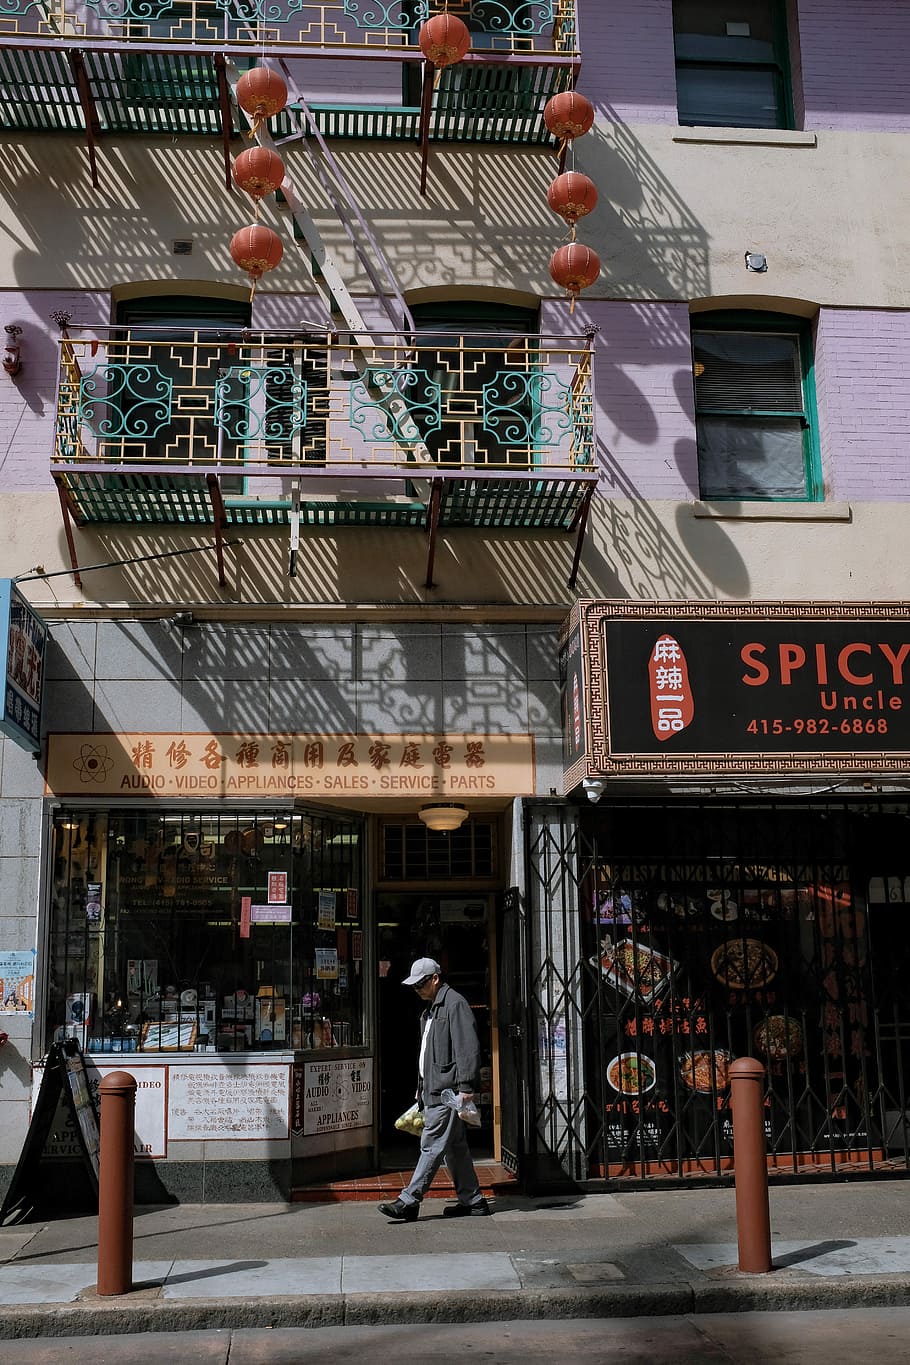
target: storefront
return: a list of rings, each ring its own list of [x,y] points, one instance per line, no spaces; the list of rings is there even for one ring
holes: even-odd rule
[[[771,1170],[787,1175],[910,1170],[910,992],[907,987],[910,902],[910,696],[904,676],[910,649],[905,610],[896,608],[579,603],[563,635],[563,685],[567,788],[578,796],[574,825],[555,809],[537,807],[524,937],[532,957],[543,962],[528,1031],[539,1040],[531,1146],[555,1154],[563,1170],[579,1181],[720,1178],[732,1168],[728,1067],[733,1058],[756,1055],[766,1066],[765,1126]],[[555,914],[543,943],[538,912],[544,889]]]
[[[46,971],[38,1008],[45,1021],[45,1044],[73,1037],[84,1053],[92,1084],[110,1070],[126,1069],[136,1077],[140,1195],[191,1198],[289,1197],[314,1184],[378,1169],[396,1134],[393,1121],[413,1099],[418,1008],[400,984],[413,957],[432,954],[475,1009],[483,1050],[479,1149],[492,1155],[496,1145],[495,912],[508,860],[507,814],[513,798],[533,783],[533,746],[527,736],[145,734],[50,734],[47,767],[50,854]],[[374,791],[409,782],[426,797],[396,808],[375,799]],[[453,797],[482,788],[486,800],[473,810]],[[72,1157],[64,1130],[50,1159]],[[459,825],[449,832],[434,828],[439,809]]]

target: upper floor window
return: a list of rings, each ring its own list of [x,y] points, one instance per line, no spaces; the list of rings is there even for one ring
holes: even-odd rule
[[[698,315],[692,330],[696,423],[700,494],[704,499],[820,500],[821,483],[812,374],[812,350],[808,326],[802,320],[775,314],[717,314]]]
[[[678,117],[681,125],[765,128],[792,128],[793,120],[785,0],[673,0],[673,15],[676,63]]]

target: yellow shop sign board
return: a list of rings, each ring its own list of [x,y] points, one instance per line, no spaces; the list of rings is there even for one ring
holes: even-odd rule
[[[126,734],[49,734],[46,790],[56,796],[257,797],[317,798],[339,796],[368,799],[388,796],[449,797],[531,795],[534,791],[534,749],[531,735],[421,734],[312,734],[182,733],[130,733]]]

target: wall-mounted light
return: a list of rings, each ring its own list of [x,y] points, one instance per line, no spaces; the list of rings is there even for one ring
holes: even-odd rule
[[[744,257],[747,271],[755,273],[765,273],[768,269],[768,264],[767,259],[764,253],[752,251],[746,251]]]
[[[589,801],[596,804],[600,799],[607,785],[603,779],[593,778],[587,778],[582,780],[582,787]]]
[[[452,803],[441,803],[424,806],[418,812],[419,819],[432,831],[437,832],[451,832],[460,828],[469,816],[469,811],[465,806]]]
[[[15,377],[20,373],[22,365],[20,344],[18,339],[22,332],[22,328],[14,324],[4,326],[8,338],[5,344],[2,361],[3,370],[10,376]]]

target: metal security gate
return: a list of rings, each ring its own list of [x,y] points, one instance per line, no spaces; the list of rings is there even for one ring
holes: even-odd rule
[[[528,810],[529,1032],[536,1033],[539,1061],[531,1070],[531,1145],[576,1179],[644,1180],[726,1176],[732,1167],[728,1067],[733,1058],[754,1054],[766,1065],[766,1136],[771,1170],[789,1175],[910,1169],[907,1085],[910,1078],[910,807],[907,803],[678,801],[628,801],[573,811],[544,804]]]

